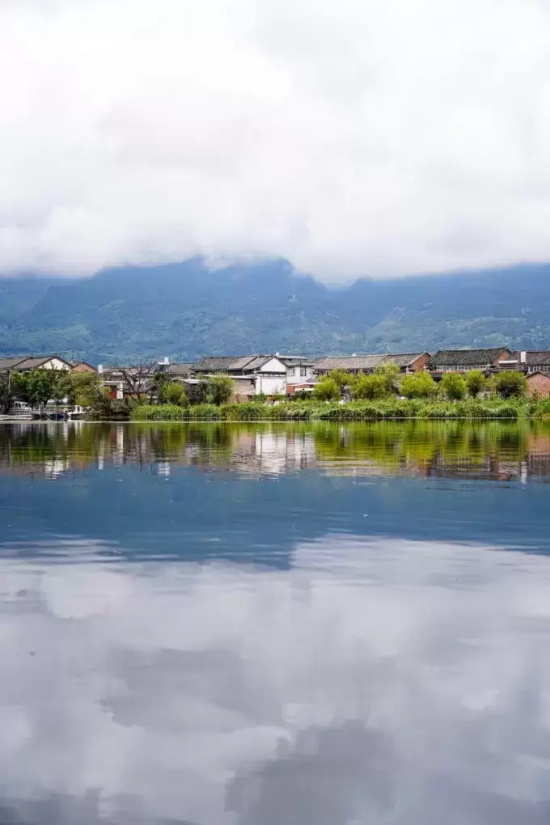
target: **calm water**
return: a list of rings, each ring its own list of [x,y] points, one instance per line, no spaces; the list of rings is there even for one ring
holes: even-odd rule
[[[550,424],[411,423],[345,425],[146,425],[38,424],[0,425],[0,825],[458,825],[549,825],[550,813]]]

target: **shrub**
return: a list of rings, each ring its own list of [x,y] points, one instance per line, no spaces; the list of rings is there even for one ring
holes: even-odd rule
[[[211,376],[207,379],[208,391],[208,401],[218,406],[226,404],[230,399],[235,389],[235,385],[232,379],[226,375],[220,374]]]
[[[417,372],[413,374],[404,376],[401,382],[400,391],[407,398],[427,398],[431,397],[437,393],[437,386],[432,376],[426,372]]]
[[[485,374],[480,370],[473,370],[468,372],[465,378],[468,393],[472,398],[476,398],[487,386],[487,380]]]
[[[313,394],[316,399],[326,401],[335,400],[339,399],[341,394],[339,384],[331,377],[324,378],[315,386]]]
[[[132,420],[139,421],[181,421],[189,419],[187,409],[177,405],[166,404],[160,405],[140,405],[134,409],[132,416]]]
[[[511,371],[504,371],[497,374],[494,379],[495,392],[503,398],[520,398],[524,396],[526,392],[526,379],[522,373]]]
[[[161,399],[163,404],[181,406],[185,406],[187,402],[187,396],[184,388],[181,384],[175,383],[170,383],[163,387],[161,393]]]
[[[375,370],[375,375],[383,377],[386,391],[386,394],[394,394],[398,392],[399,388],[399,377],[400,373],[399,368],[396,364],[389,363],[387,364],[379,364]]]
[[[460,400],[464,398],[466,394],[467,386],[466,382],[463,376],[457,373],[448,372],[444,374],[441,383],[442,390],[448,399],[453,400]]]
[[[351,390],[353,399],[378,399],[382,398],[388,394],[386,381],[384,376],[375,374],[371,375],[362,374],[352,381],[351,386]]]

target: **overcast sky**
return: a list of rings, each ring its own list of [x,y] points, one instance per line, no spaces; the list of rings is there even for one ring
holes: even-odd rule
[[[175,261],[202,253],[215,262],[244,257],[285,256],[299,269],[331,282],[368,274],[381,276],[550,259],[550,0],[110,0],[0,0],[0,273],[28,270],[74,275],[88,274],[106,266]]]

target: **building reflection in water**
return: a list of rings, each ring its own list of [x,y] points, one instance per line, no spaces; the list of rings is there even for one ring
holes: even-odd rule
[[[0,472],[15,472],[55,479],[67,473],[130,463],[152,469],[167,480],[178,467],[194,467],[203,472],[227,472],[255,479],[314,469],[330,475],[357,476],[402,475],[408,476],[525,482],[550,475],[550,422],[455,422],[380,422],[342,425],[322,422],[285,424],[256,424],[198,423],[166,425],[94,424],[85,422],[4,424],[0,429]]]

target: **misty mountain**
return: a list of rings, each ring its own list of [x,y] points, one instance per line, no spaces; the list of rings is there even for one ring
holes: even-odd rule
[[[88,279],[71,280],[25,277],[0,279],[0,354],[56,352],[104,363],[167,355],[173,359],[192,360],[206,354],[237,354],[251,352],[346,353],[364,351],[434,350],[443,346],[487,346],[507,344],[515,348],[550,348],[550,265],[534,266],[523,265],[505,269],[381,281],[364,279],[346,287],[330,288],[307,276],[298,275],[286,261],[275,261],[210,270],[199,259],[180,264],[104,271]]]

